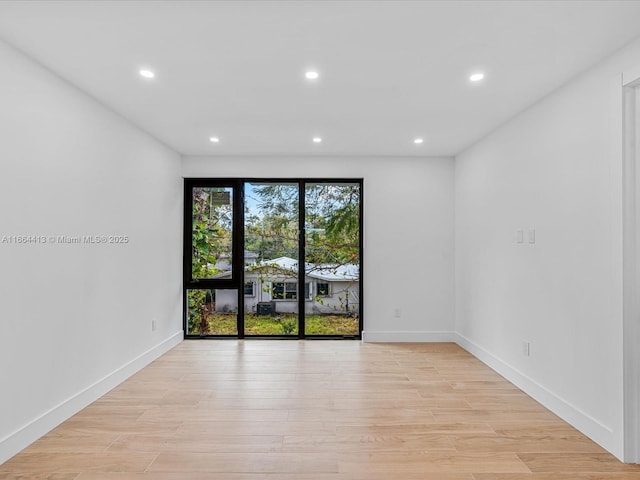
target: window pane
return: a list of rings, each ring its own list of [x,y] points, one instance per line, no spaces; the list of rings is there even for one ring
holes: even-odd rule
[[[192,279],[231,278],[232,273],[233,195],[233,187],[192,187]]]
[[[272,298],[275,299],[284,299],[284,283],[273,283],[272,294]]]
[[[329,294],[329,284],[327,283],[317,283],[317,295],[320,296],[328,296]]]
[[[295,283],[288,282],[286,283],[285,284],[285,299],[293,300],[297,299],[297,284]]]
[[[191,289],[187,291],[187,335],[237,335],[237,289]]]

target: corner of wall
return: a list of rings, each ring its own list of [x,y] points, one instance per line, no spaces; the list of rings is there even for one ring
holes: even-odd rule
[[[72,416],[95,401],[162,355],[183,341],[183,331],[175,333],[129,362],[49,410],[33,420],[23,427],[0,440],[0,465],[29,445]]]
[[[520,371],[460,334],[456,333],[456,343],[461,347],[488,366],[559,417],[583,433],[591,439],[620,459],[622,458],[622,453],[615,447],[616,443],[613,430],[582,411],[577,407],[544,387]]]

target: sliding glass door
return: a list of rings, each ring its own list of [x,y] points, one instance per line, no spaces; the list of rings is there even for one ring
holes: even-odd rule
[[[187,337],[217,337],[221,336],[287,338],[326,337],[359,338],[362,330],[362,292],[361,269],[362,229],[362,180],[353,180],[185,179],[185,232],[184,237],[185,333]]]

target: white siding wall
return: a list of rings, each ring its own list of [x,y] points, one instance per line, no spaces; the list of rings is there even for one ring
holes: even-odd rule
[[[317,298],[317,280],[308,278],[306,282],[310,283],[311,293],[312,298],[305,301],[305,312],[311,314],[343,314],[347,312],[347,293],[349,302],[348,312],[356,314],[359,310],[359,286],[357,282],[328,282],[330,286],[330,296],[321,297],[319,302]],[[256,313],[258,302],[269,302],[273,300],[271,292],[272,282],[291,282],[291,278],[281,278],[261,279],[255,276],[247,276],[244,281],[254,283],[254,296],[244,296],[244,303],[245,313]],[[217,312],[237,311],[237,290],[215,290]],[[285,313],[298,312],[298,300],[289,300],[275,299],[276,312]]]

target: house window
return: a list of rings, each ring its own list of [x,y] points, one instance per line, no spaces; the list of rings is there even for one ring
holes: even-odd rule
[[[272,285],[272,295],[273,299],[278,300],[292,300],[297,298],[297,287],[295,283],[285,282],[274,282]]]
[[[247,296],[255,296],[254,289],[254,283],[250,281],[249,282],[245,282],[244,287],[244,295]]]
[[[273,282],[272,287],[272,298],[275,300],[297,300],[297,283],[293,282]],[[305,290],[304,294],[306,299],[310,299],[310,283],[306,282],[305,285]]]
[[[320,283],[320,282],[316,284],[317,293],[316,291],[318,297],[326,297],[330,295],[330,292],[329,283]]]

